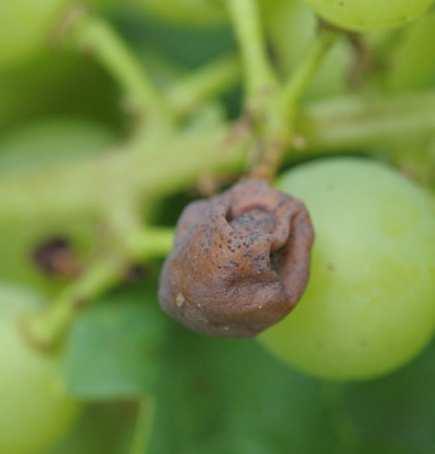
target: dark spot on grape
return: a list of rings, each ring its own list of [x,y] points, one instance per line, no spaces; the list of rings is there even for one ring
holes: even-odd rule
[[[80,273],[80,266],[74,252],[71,242],[66,238],[62,236],[54,236],[38,245],[34,250],[32,254],[33,261],[41,272],[48,276],[53,277],[74,278]]]

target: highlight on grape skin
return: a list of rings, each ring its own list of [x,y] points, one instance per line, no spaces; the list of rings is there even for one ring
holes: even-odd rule
[[[403,25],[417,18],[427,11],[434,2],[433,0],[306,0],[311,7],[324,19],[333,24],[350,30],[363,31],[391,28]]]

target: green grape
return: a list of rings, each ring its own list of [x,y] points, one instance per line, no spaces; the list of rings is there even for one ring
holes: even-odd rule
[[[395,41],[395,47],[388,56],[389,60],[389,70],[387,76],[386,83],[388,88],[397,92],[406,91],[418,90],[432,85],[434,79],[435,69],[435,59],[431,57],[435,54],[435,13],[430,13],[414,23],[404,31],[399,40]]]
[[[293,312],[281,322],[265,332],[259,339],[279,357],[309,374],[334,379],[366,379],[384,374],[397,368],[415,356],[430,339],[434,330],[435,302],[435,204],[432,196],[384,165],[357,158],[335,158],[325,161],[306,164],[285,175],[279,182],[279,188],[304,200],[311,214],[316,232],[316,238],[312,256],[311,277],[305,294]]]
[[[61,437],[71,426],[78,411],[78,406],[66,393],[59,369],[58,358],[47,353],[40,353],[30,347],[19,332],[19,318],[38,308],[38,301],[35,295],[16,288],[0,286],[0,400],[1,404],[0,421],[0,452],[12,454],[31,454],[43,452]]]
[[[1,44],[0,61],[0,67],[4,67],[30,58],[41,50],[48,43],[50,31],[52,33],[57,18],[65,5],[70,0],[4,0],[0,2],[0,40]]]
[[[52,179],[66,166],[71,167],[79,160],[91,159],[97,155],[105,152],[115,139],[112,133],[100,125],[89,121],[56,118],[42,120],[33,124],[13,130],[0,141],[0,186],[21,181],[21,185],[26,187],[30,198],[32,194],[32,187],[41,185],[45,178]],[[12,282],[25,282],[42,290],[54,290],[65,282],[55,282],[41,273],[32,259],[32,253],[36,247],[53,237],[64,236],[71,239],[75,251],[83,260],[93,250],[95,229],[93,219],[75,218],[66,209],[63,216],[49,217],[39,205],[32,213],[20,212],[10,216],[2,211],[21,202],[14,202],[10,196],[0,208],[0,230],[3,234],[0,238],[0,249],[2,253],[0,264],[0,280]],[[28,223],[32,222],[30,229]]]
[[[266,24],[269,39],[273,46],[275,55],[278,60],[280,68],[287,75],[292,73],[304,57],[317,36],[318,26],[315,14],[302,0],[294,0],[279,3],[269,16]],[[352,63],[353,53],[347,41],[344,37],[337,41],[326,57],[313,81],[305,92],[305,97],[311,99],[342,94],[348,90],[348,69]]]
[[[433,4],[433,0],[325,0],[306,0],[321,17],[335,25],[348,29],[362,31],[394,27],[399,26],[420,16]]]

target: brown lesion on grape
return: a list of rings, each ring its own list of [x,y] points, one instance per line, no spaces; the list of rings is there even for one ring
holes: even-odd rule
[[[174,249],[164,265],[160,285],[160,300],[162,308],[175,319],[193,330],[214,336],[235,337],[249,337],[254,336],[283,318],[293,309],[305,290],[309,275],[310,253],[314,238],[313,228],[309,214],[302,202],[270,187],[265,181],[250,179],[242,182],[220,195],[190,204],[185,210],[178,223]]]

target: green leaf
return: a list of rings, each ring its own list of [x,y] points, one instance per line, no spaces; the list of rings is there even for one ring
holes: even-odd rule
[[[104,402],[90,403],[86,405],[82,414],[74,429],[55,445],[48,453],[44,452],[43,454],[126,454],[131,441],[133,429],[137,418],[137,407],[136,403],[112,402]]]
[[[117,293],[106,297],[84,312],[82,316],[74,325],[65,351],[65,369],[67,386],[70,392],[79,398],[96,400],[101,399],[116,399],[135,398],[152,392],[159,370],[159,348],[165,332],[165,322],[157,305],[153,290],[136,289]]]
[[[381,447],[388,446],[391,452],[415,454],[427,454],[435,452],[435,433],[434,429],[435,415],[435,395],[434,391],[435,375],[435,343],[432,343],[420,357],[408,366],[391,375],[375,381],[350,385],[345,392],[345,405],[356,435],[360,440],[360,444],[375,444]],[[379,454],[390,451],[378,449]],[[398,447],[396,451],[392,451],[394,447]]]
[[[188,453],[227,454],[286,454],[290,453],[307,454],[333,453],[338,454],[425,454],[435,452],[435,395],[432,391],[435,380],[435,344],[411,365],[381,380],[352,384],[341,384],[317,380],[300,374],[277,361],[254,341],[232,341],[208,338],[190,333],[175,326],[164,352],[157,396],[155,429],[151,445],[150,454]]]
[[[208,338],[190,333],[180,328],[175,328],[165,350],[158,391],[155,430],[151,450],[152,454],[183,453],[231,454],[236,453],[263,454],[278,453],[318,454],[322,452],[333,452],[337,437],[328,412],[328,406],[323,400],[323,391],[317,381],[293,373],[261,349],[255,341],[232,341]]]

